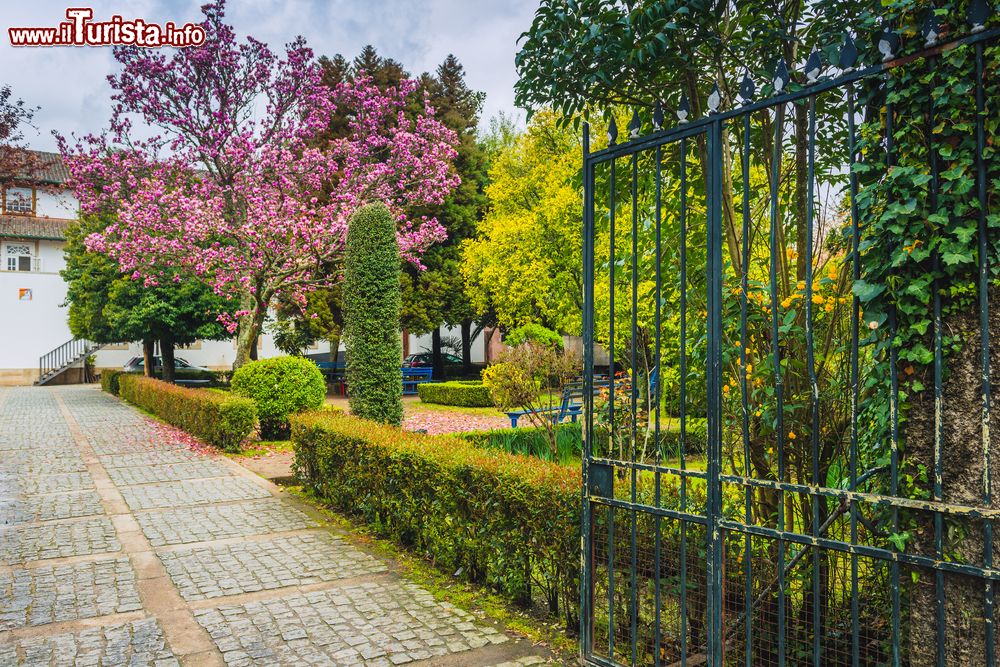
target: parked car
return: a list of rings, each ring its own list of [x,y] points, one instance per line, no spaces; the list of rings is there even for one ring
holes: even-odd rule
[[[413,368],[432,367],[433,363],[433,355],[428,352],[408,355],[403,361],[402,368]],[[441,354],[445,367],[456,367],[460,368],[464,365],[462,359],[450,353],[443,353]]]
[[[217,374],[207,368],[193,365],[182,358],[175,356],[175,383],[183,385],[207,385],[213,383],[217,378]],[[139,373],[144,373],[144,357],[138,356],[128,360],[123,366],[124,372]],[[161,356],[154,356],[154,377],[162,376],[162,360]]]

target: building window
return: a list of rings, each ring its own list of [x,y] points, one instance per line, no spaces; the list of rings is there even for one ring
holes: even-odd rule
[[[8,271],[20,271],[24,272],[37,271],[40,269],[38,259],[32,256],[30,244],[14,243],[9,243],[5,245],[4,257],[5,261],[4,268]]]
[[[6,189],[4,196],[4,209],[6,213],[19,214],[31,214],[34,210],[34,192],[32,188],[18,187]]]

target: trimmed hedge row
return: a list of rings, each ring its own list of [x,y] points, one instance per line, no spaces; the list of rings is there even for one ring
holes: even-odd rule
[[[118,396],[119,394],[119,378],[126,372],[121,370],[106,370],[101,372],[100,379],[102,390],[113,395]]]
[[[569,628],[575,627],[579,590],[580,475],[576,466],[562,466],[533,458],[477,448],[455,436],[429,436],[350,417],[311,412],[291,417],[296,472],[307,486],[340,510],[361,515],[379,533],[432,558],[435,563],[470,580],[483,583],[521,604],[529,604],[540,591],[553,614],[561,612]]]
[[[254,430],[257,424],[257,408],[252,400],[224,392],[183,387],[140,375],[126,373],[118,376],[119,394],[125,400],[154,414],[165,421],[215,446],[229,451],[238,450],[241,444]]]
[[[418,394],[422,402],[454,406],[471,407],[492,407],[493,403],[489,390],[479,381],[447,381],[445,382],[423,383],[417,385]]]

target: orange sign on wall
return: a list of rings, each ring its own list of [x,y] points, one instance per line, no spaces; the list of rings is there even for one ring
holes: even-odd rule
[[[24,301],[31,301],[33,297],[32,289],[28,288],[19,288],[19,300]]]

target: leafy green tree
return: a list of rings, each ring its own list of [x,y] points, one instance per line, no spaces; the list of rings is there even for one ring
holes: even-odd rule
[[[359,417],[400,426],[403,414],[400,363],[402,355],[400,332],[401,299],[399,278],[400,258],[392,215],[384,205],[374,204],[360,208],[351,218],[347,232],[343,289],[346,329],[346,347],[347,359],[346,378],[349,389],[351,412]]]
[[[461,271],[465,281],[465,289],[477,314],[495,312],[498,324],[506,330],[526,324],[537,323],[552,329],[578,335],[582,308],[582,266],[581,188],[574,182],[579,169],[581,150],[579,139],[573,131],[558,126],[558,115],[542,110],[532,118],[526,131],[515,138],[500,139],[491,165],[486,193],[490,203],[488,211],[478,226],[478,235],[464,243]]]
[[[148,286],[122,273],[115,262],[106,255],[88,251],[84,242],[87,236],[105,228],[109,221],[106,217],[86,216],[68,230],[65,251],[66,266],[61,274],[67,285],[67,295],[69,327],[74,336],[87,338],[99,343],[141,341],[144,349],[144,371],[148,376],[153,374],[152,356],[154,343],[159,341],[163,365],[163,379],[173,381],[175,371],[174,352],[176,346],[189,344],[199,340],[225,340],[231,337],[218,320],[218,315],[234,305],[216,294],[200,280],[188,278],[156,286]]]

